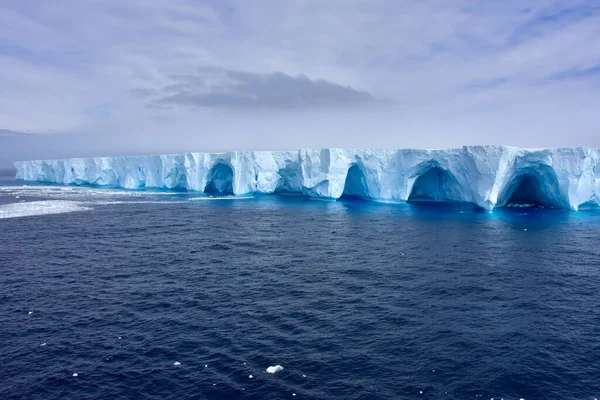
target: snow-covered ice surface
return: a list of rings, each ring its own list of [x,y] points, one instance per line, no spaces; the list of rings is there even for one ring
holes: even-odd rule
[[[504,146],[466,146],[458,149],[438,150],[394,149],[360,150],[328,149],[303,149],[295,151],[258,151],[219,153],[191,153],[168,155],[82,158],[16,162],[16,179],[71,185],[87,185],[131,189],[157,189],[197,191],[216,196],[249,196],[257,194],[296,193],[319,199],[334,200],[344,196],[349,196],[384,202],[448,201],[470,203],[489,211],[496,207],[514,204],[534,204],[550,207],[577,210],[581,207],[597,207],[600,203],[600,149],[587,148],[526,149]]]

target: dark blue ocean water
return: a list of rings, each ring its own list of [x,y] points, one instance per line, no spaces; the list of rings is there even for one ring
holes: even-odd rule
[[[488,214],[463,206],[388,205],[359,202],[322,202],[278,197],[238,200],[191,200],[192,194],[113,193],[82,189],[72,193],[50,188],[18,194],[4,187],[4,203],[50,198],[58,203],[75,199],[90,209],[68,213],[0,219],[0,399],[281,399],[592,399],[600,396],[600,212],[576,212],[508,208]],[[279,364],[285,370],[269,375],[264,369]]]

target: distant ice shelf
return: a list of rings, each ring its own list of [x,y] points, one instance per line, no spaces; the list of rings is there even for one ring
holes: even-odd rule
[[[386,149],[353,150],[343,149],[302,149],[295,151],[237,151],[225,153],[204,153],[119,157],[74,158],[58,160],[21,161],[15,163],[17,170],[16,178],[28,181],[65,184],[88,185],[134,189],[148,188],[195,191],[218,195],[236,195],[298,193],[314,198],[332,200],[349,197],[385,202],[455,202],[470,203],[489,211],[507,205],[532,204],[548,207],[577,210],[583,207],[598,207],[600,203],[600,149],[584,148],[524,149],[506,146],[465,146],[461,148],[444,150]]]

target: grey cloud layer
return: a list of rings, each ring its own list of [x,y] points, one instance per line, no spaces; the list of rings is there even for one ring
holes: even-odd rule
[[[136,89],[135,93],[144,97],[150,96],[156,98],[150,104],[169,105],[181,105],[195,107],[252,109],[256,108],[273,109],[296,109],[320,107],[339,107],[384,104],[385,102],[377,99],[369,93],[321,79],[312,80],[302,75],[294,77],[280,72],[262,74],[234,71],[213,67],[200,68],[197,74],[172,76],[173,83],[158,91],[154,91],[142,88]]]

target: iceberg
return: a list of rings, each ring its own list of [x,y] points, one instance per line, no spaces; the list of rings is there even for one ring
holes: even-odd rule
[[[16,178],[26,181],[132,189],[148,188],[202,192],[215,196],[223,195],[236,196],[295,193],[317,199],[332,200],[343,198],[357,198],[391,203],[444,202],[469,203],[488,211],[504,206],[532,204],[547,207],[577,210],[581,207],[598,207],[600,203],[600,150],[591,148],[525,149],[507,146],[466,146],[456,149],[427,150],[421,149],[302,149],[294,151],[236,151],[224,153],[206,153],[192,152],[183,154],[115,157],[74,158],[58,160],[20,161],[15,163],[17,171]]]

